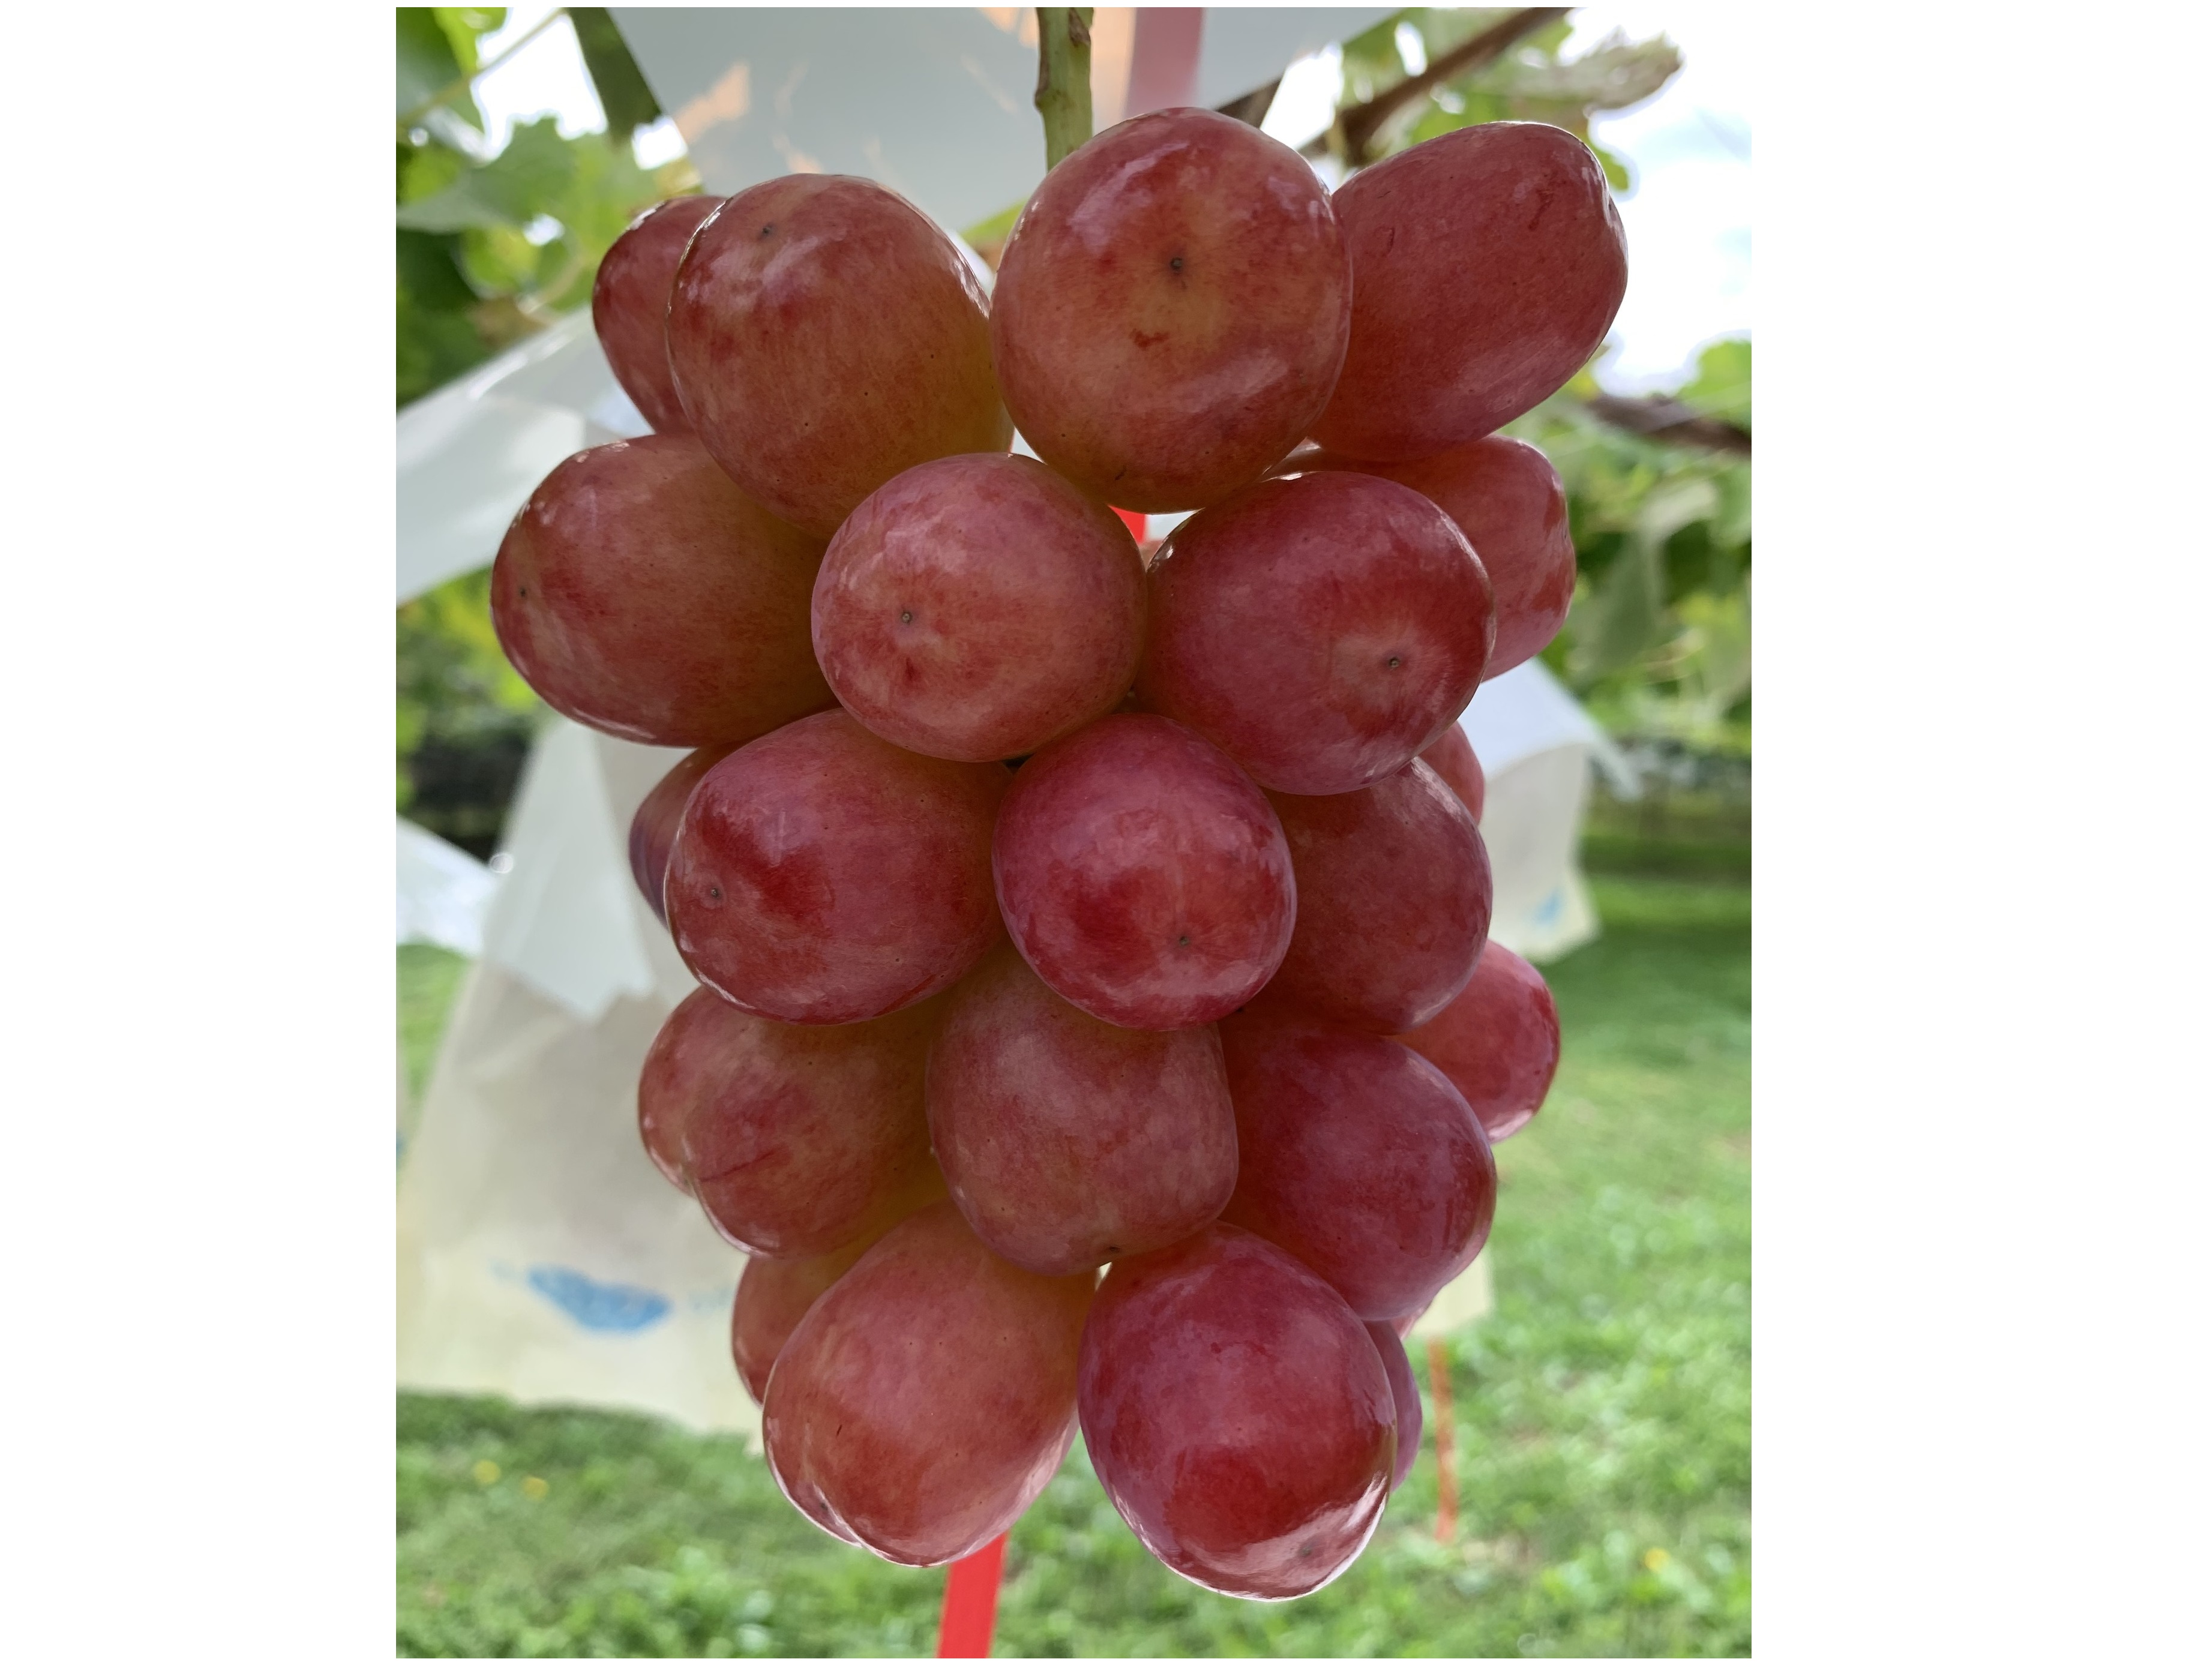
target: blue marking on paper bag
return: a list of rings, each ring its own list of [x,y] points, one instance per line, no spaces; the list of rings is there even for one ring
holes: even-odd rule
[[[529,1286],[586,1329],[609,1334],[635,1334],[662,1319],[671,1310],[671,1303],[665,1295],[632,1285],[598,1282],[568,1267],[533,1266],[525,1276]]]
[[[1553,891],[1535,912],[1532,919],[1536,924],[1547,926],[1555,921],[1563,906],[1563,888]]]

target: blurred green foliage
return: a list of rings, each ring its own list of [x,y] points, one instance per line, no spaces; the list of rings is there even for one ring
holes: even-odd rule
[[[1558,53],[1573,31],[1570,21],[1559,18],[1546,24],[1486,65],[1434,86],[1393,116],[1367,147],[1366,162],[1466,126],[1496,121],[1541,121],[1569,129],[1595,149],[1615,190],[1627,190],[1632,179],[1628,165],[1597,144],[1589,129],[1592,115],[1634,106],[1656,92],[1682,67],[1678,50],[1663,37],[1632,43],[1618,33],[1564,63]],[[1341,108],[1364,104],[1411,76],[1400,46],[1401,31],[1414,31],[1428,64],[1509,16],[1514,8],[1410,8],[1343,44]]]
[[[489,604],[490,570],[482,569],[450,580],[397,610],[397,805],[399,812],[484,858],[498,836],[532,733],[546,714],[543,704],[509,664],[493,631]]]
[[[996,1632],[997,1655],[1746,1655],[1750,1648],[1749,903],[1745,853],[1728,845],[1715,871],[1676,846],[1663,874],[1658,849],[1628,846],[1626,877],[1591,876],[1605,930],[1603,940],[1546,967],[1565,1023],[1564,1061],[1542,1115],[1498,1151],[1501,1186],[1494,1253],[1497,1309],[1451,1343],[1462,1502],[1457,1543],[1434,1541],[1435,1468],[1428,1444],[1364,1555],[1328,1589],[1287,1605],[1251,1604],[1190,1587],[1146,1555],[1106,1502],[1079,1446],[1013,1533]],[[835,1542],[791,1511],[744,1445],[625,1415],[413,1394],[398,1400],[398,1649],[412,1655],[924,1655],[933,1649],[942,1572],[901,1569]]]
[[[1587,371],[1557,396],[1506,429],[1543,447],[1565,482],[1580,575],[1573,608],[1545,659],[1607,728],[1622,738],[1675,740],[1693,749],[1745,755],[1750,749],[1751,467],[1746,455],[1660,441],[1607,422],[1588,406],[1597,390]],[[1704,348],[1697,375],[1676,393],[1691,411],[1749,428],[1751,343],[1737,337]]]
[[[467,91],[427,104],[479,68],[480,38],[502,27],[503,8],[397,8],[396,116],[412,121],[397,133],[397,404],[411,402],[587,301],[600,258],[637,211],[667,196],[698,190],[698,178],[682,159],[653,171],[641,169],[632,154],[631,133],[660,112],[604,8],[571,8],[573,25],[610,125],[607,132],[565,137],[551,117],[516,124],[499,152],[489,152],[480,114]]]

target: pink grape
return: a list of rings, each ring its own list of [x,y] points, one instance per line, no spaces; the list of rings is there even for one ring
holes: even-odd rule
[[[904,749],[968,762],[1018,757],[1113,709],[1129,687],[1145,632],[1145,581],[1136,545],[1121,521],[1037,461],[993,454],[952,456],[908,468],[863,501],[831,540],[812,594],[812,635],[823,673],[848,711],[875,733]]]
[[[1448,786],[1479,826],[1481,820],[1487,792],[1484,770],[1461,724],[1457,722],[1422,751],[1418,758]]]
[[[1330,1286],[1275,1245],[1221,1222],[1171,1247],[1115,1263],[1097,1293],[1081,1349],[1078,1379],[1079,1419],[1094,1470],[1121,1515],[1157,1559],[1191,1581],[1236,1597],[1270,1600],[1298,1598],[1332,1581],[1366,1547],[1385,1503],[1394,1457],[1395,1417],[1392,1392],[1372,1337]]]
[[[672,286],[665,339],[679,397],[697,434],[726,472],[765,506],[811,534],[827,538],[868,495],[908,467],[946,455],[1008,450],[1012,433],[991,360],[985,301],[971,270],[940,229],[897,195],[870,181],[850,177],[792,173],[750,186],[726,202],[695,234]]]
[[[1491,1143],[1502,1141],[1523,1128],[1539,1109],[1555,1076],[1560,1054],[1560,1023],[1551,991],[1541,974],[1524,958],[1492,941],[1464,990],[1440,1014],[1403,1036],[1401,1041],[1434,1061],[1467,1099]]]
[[[610,734],[655,745],[699,746],[749,738],[831,703],[809,639],[810,596],[824,546],[777,518],[738,489],[690,436],[648,436],[578,452],[551,471],[517,514],[495,559],[490,596],[493,626],[518,673],[557,711]]]
[[[733,1302],[731,1322],[731,1348],[733,1363],[744,1388],[756,1403],[764,1400],[769,1376],[784,1343],[812,1305],[872,1244],[862,1241],[819,1256],[789,1259],[753,1256],[744,1263]]]
[[[749,1253],[781,1258],[813,1257],[873,1234],[941,1191],[925,1124],[924,1066],[935,1022],[933,1006],[849,1026],[795,1026],[743,1013],[701,987],[670,1013],[648,1054],[637,1089],[642,1133],[674,1148],[687,1184],[720,1234]]]
[[[1290,948],[1266,993],[1323,1019],[1379,1034],[1397,1034],[1427,1022],[1460,993],[1484,951],[1490,916],[1491,885],[1488,853],[1473,822],[1445,783],[1417,760],[1370,787],[1333,796],[1270,795],[1286,833],[1297,884],[1298,910]]]
[[[1462,1095],[1431,1062],[1401,1044],[1259,1005],[1225,1022],[1222,1034],[1241,1151],[1237,1188],[1223,1219],[1276,1242],[1332,1284],[1364,1320],[1395,1319],[1421,1309],[1478,1255],[1489,1236],[1496,1201],[1496,1171],[1488,1139]]]
[[[1073,1433],[1078,1351],[1094,1281],[1091,1272],[1063,1278],[1040,1276],[1013,1266],[985,1247],[947,1202],[911,1216],[882,1238],[813,1304],[782,1347],[768,1383],[762,1417],[763,1442],[778,1486],[816,1524],[894,1562],[930,1567],[976,1552],[1016,1521],[1055,1471]]]
[[[1396,1449],[1391,1482],[1394,1491],[1404,1484],[1418,1454],[1423,1432],[1423,1412],[1418,1386],[1399,1329],[1390,1321],[1377,1321],[1366,1326],[1382,1360],[1394,1398],[1396,1423]]]
[[[1550,124],[1501,122],[1465,127],[1403,150],[1346,180],[1332,198],[1352,260],[1354,313],[1346,360],[1332,400],[1313,428],[1316,441],[1355,460],[1414,461],[1490,433],[1553,394],[1599,348],[1624,297],[1627,270],[1624,229],[1603,170],[1584,141]]]
[[[1281,829],[1267,798],[1233,763],[1191,730],[1165,718],[1125,712],[1103,718],[1034,755],[1019,772],[1003,803],[993,843],[996,890],[1009,936],[1037,975],[1074,1005],[1115,1026],[1159,1031],[1199,1026],[1223,1017],[1259,992],[1276,970],[1292,931],[1297,896]]]
[[[1354,469],[1388,478],[1424,494],[1457,523],[1485,564],[1496,609],[1496,636],[1485,679],[1513,669],[1549,646],[1565,620],[1576,584],[1575,554],[1563,486],[1547,457],[1536,446],[1519,438],[1493,434],[1414,462],[1394,465],[1356,464],[1317,453],[1292,458],[1299,470]]]
[[[1202,507],[1251,482],[1307,433],[1334,388],[1346,348],[1350,294],[1345,243],[1323,187],[1299,154],[1245,123],[1207,110],[1154,111],[1111,127],[1051,170],[1027,201],[999,261],[992,327],[997,369],[1008,405],[1027,441],[1059,472],[1110,504],[1149,512]]]
[[[665,325],[671,282],[693,232],[724,200],[712,195],[672,198],[642,212],[602,257],[592,287],[591,310],[597,337],[614,377],[656,433],[684,433],[691,430],[676,390],[666,355]]]
[[[656,917],[666,923],[664,892],[670,850],[688,797],[704,772],[741,743],[698,749],[671,767],[641,803],[635,814],[627,840],[628,856],[635,882]]]
[[[1476,690],[1493,641],[1495,620],[1488,576],[1457,525],[1420,494],[1368,474],[1327,472],[1261,483],[1187,521],[1157,554],[1151,570],[1147,653],[1134,690],[1142,706],[1196,728],[1264,786],[1292,794],[1330,795],[1351,791],[1396,772],[1453,721]]]
[[[927,1065],[927,1112],[934,1150],[953,1200],[979,1236],[1004,1258],[1031,1271],[1064,1276],[1177,1241],[1214,1219],[1231,1194],[1238,1156],[1219,1038],[1213,1025],[1156,1033],[1111,1026],[1058,997],[1006,943],[947,998]]]
[[[707,772],[689,799],[670,859],[665,897],[670,931],[693,974],[738,1008],[788,1021],[828,1025],[869,1019],[929,998],[967,974],[1003,932],[991,874],[991,835],[1010,773],[999,766],[955,764],[917,755],[877,738],[840,710],[798,721],[739,749]]]

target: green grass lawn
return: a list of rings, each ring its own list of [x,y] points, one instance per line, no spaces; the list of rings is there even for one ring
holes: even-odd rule
[[[995,1637],[998,1655],[1743,1655],[1750,1650],[1749,899],[1744,850],[1660,849],[1625,836],[1591,858],[1626,872],[1592,874],[1604,937],[1547,969],[1564,1020],[1564,1061],[1545,1112],[1499,1151],[1502,1185],[1495,1234],[1497,1311],[1451,1345],[1463,1502],[1457,1544],[1434,1541],[1434,1468],[1428,1446],[1361,1559],[1324,1592],[1287,1605],[1249,1604],[1193,1589],[1145,1554],[1102,1496],[1080,1446],[1013,1533]],[[405,1394],[398,1406],[398,1645],[410,1655],[923,1655],[932,1651],[942,1574],[892,1566],[832,1541],[791,1511],[741,1440],[705,1438],[635,1416]],[[399,964],[407,1054],[421,1071],[458,967],[439,953],[405,951]],[[1413,1349],[1428,1406],[1423,1349]]]

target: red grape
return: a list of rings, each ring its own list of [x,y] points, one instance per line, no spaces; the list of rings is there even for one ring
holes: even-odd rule
[[[1417,760],[1382,781],[1351,793],[1320,798],[1272,793],[1270,800],[1282,823],[1297,882],[1298,912],[1290,947],[1264,996],[1284,999],[1322,1019],[1381,1034],[1397,1034],[1428,1021],[1461,993],[1483,952],[1491,911],[1489,857],[1475,825],[1449,787]]]
[[[1097,1292],[1080,1352],[1079,1417],[1093,1468],[1122,1516],[1159,1561],[1197,1584],[1237,1597],[1271,1600],[1299,1597],[1333,1580],[1367,1545],[1389,1489],[1396,1434],[1392,1391],[1371,1334],[1328,1285],[1275,1245],[1220,1222],[1169,1248],[1117,1262]]]
[[[1440,1015],[1402,1036],[1402,1041],[1435,1063],[1466,1097],[1491,1143],[1501,1141],[1519,1130],[1540,1108],[1554,1077],[1560,1055],[1560,1027],[1556,1005],[1546,981],[1529,962],[1502,945],[1490,942],[1466,988]]]
[[[1059,472],[1111,504],[1149,512],[1201,507],[1251,482],[1304,436],[1328,399],[1344,356],[1350,305],[1346,246],[1324,189],[1299,154],[1242,122],[1202,109],[1152,111],[1106,130],[1052,170],[1026,203],[999,262],[992,325],[998,374],[1010,411],[1028,443]]]
[[[1027,1273],[990,1253],[947,1202],[911,1216],[877,1242],[804,1316],[777,1357],[763,1408],[762,1434],[772,1470],[787,1497],[816,1524],[891,1561],[920,1566],[947,1563],[976,1551],[1016,1521],[1054,1473],[1072,1435],[1078,1351],[1092,1291],[1093,1274],[1059,1279]]]
[[[872,1244],[863,1240],[820,1256],[791,1259],[752,1256],[744,1264],[731,1315],[731,1348],[733,1363],[744,1387],[756,1402],[764,1400],[769,1376],[784,1343],[812,1305]]]
[[[592,288],[591,311],[597,337],[614,376],[656,433],[682,433],[692,429],[676,391],[666,354],[665,325],[671,282],[693,232],[725,200],[704,195],[670,199],[642,212],[602,257]]]
[[[740,744],[698,749],[672,767],[640,803],[629,831],[627,850],[635,882],[656,916],[667,922],[663,895],[671,847],[688,797],[706,771]]]
[[[1365,1320],[1394,1319],[1421,1308],[1476,1257],[1488,1237],[1496,1202],[1496,1171],[1488,1139],[1462,1096],[1434,1065],[1403,1044],[1262,1006],[1224,1022],[1222,1034],[1241,1150],[1237,1188],[1223,1219],[1276,1242],[1330,1282]]]
[[[1420,494],[1366,474],[1330,472],[1260,483],[1185,523],[1157,556],[1151,574],[1148,648],[1135,691],[1142,705],[1196,728],[1264,786],[1298,795],[1349,792],[1396,772],[1454,721],[1476,690],[1492,643],[1495,619],[1488,577],[1457,525]]]
[[[1055,1276],[1088,1270],[1117,1256],[1164,1247],[1213,1220],[1231,1194],[1238,1157],[1219,1037],[1213,1025],[1157,1033],[1113,1027],[1073,1007],[1045,985],[1006,943],[950,996],[927,1063],[927,1112],[934,1150],[954,1201],[974,1229],[995,1252],[1027,1270]]]
[[[671,856],[665,895],[670,931],[693,972],[738,1008],[789,1021],[839,1024],[880,1015],[931,996],[969,972],[1002,932],[991,874],[990,838],[1010,773],[1000,766],[953,764],[918,755],[880,740],[839,710],[789,725],[737,750],[707,772],[690,797]]]
[[[703,987],[690,993],[670,1015],[648,1052],[638,1083],[642,1133],[674,1145],[692,1190],[718,1231],[749,1253],[780,1257],[816,1256],[873,1233],[941,1191],[925,1124],[923,1066],[935,1022],[933,1006],[852,1025],[811,1027],[772,1021],[737,1010]]]
[[[1447,785],[1478,824],[1481,822],[1486,792],[1484,770],[1461,724],[1457,722],[1422,751],[1418,758]]]
[[[1009,448],[1013,427],[997,390],[982,296],[970,269],[940,229],[894,192],[858,178],[795,173],[757,184],[729,199],[694,235],[673,284],[665,337],[678,393],[697,434],[729,475],[775,513],[819,537],[831,535],[859,502],[905,468],[940,456]]]
[[[1394,465],[1356,464],[1316,450],[1287,463],[1296,470],[1355,470],[1389,478],[1428,495],[1459,525],[1485,567],[1496,603],[1496,634],[1485,680],[1516,667],[1547,647],[1564,622],[1575,586],[1575,554],[1563,486],[1547,455],[1523,439],[1493,434],[1414,462]]]
[[[1003,804],[993,841],[996,890],[1010,936],[1037,974],[1077,1007],[1119,1027],[1168,1031],[1219,1020],[1259,992],[1278,967],[1292,931],[1297,899],[1281,828],[1264,795],[1223,755],[1183,725],[1144,714],[1121,713],[1101,719],[1034,755],[1018,773]]]
[[[1399,1330],[1389,1321],[1377,1321],[1366,1326],[1382,1360],[1394,1399],[1396,1424],[1396,1447],[1391,1483],[1394,1491],[1404,1484],[1417,1457],[1423,1434],[1423,1414],[1418,1386]]]
[[[493,625],[512,666],[554,710],[612,735],[655,744],[698,746],[746,739],[830,704],[809,637],[810,596],[824,546],[774,518],[737,489],[689,436],[648,436],[581,451],[556,467],[518,511],[495,560],[490,595]]]
[[[1351,256],[1354,311],[1347,356],[1333,397],[1314,427],[1315,439],[1342,455],[1373,461],[1412,461],[1490,433],[1554,393],[1601,345],[1626,286],[1626,235],[1602,168],[1583,140],[1545,123],[1498,122],[1465,127],[1403,150],[1345,181],[1332,199]]]
[[[1145,627],[1145,580],[1135,543],[1118,518],[1036,461],[996,454],[953,456],[901,472],[860,505],[832,540],[812,594],[812,636],[823,671],[848,711],[883,738],[925,755],[971,762],[1017,757],[1112,709],[1130,685]]]
[[[682,1151],[681,1128],[684,1117],[682,1111],[670,1112],[658,1106],[648,1106],[642,1086],[637,1109],[641,1144],[651,1162],[673,1187],[687,1196],[693,1193]]]

